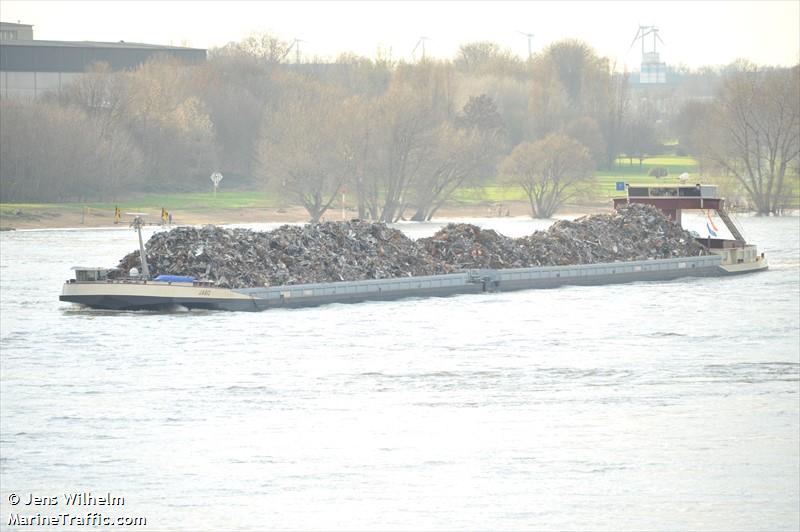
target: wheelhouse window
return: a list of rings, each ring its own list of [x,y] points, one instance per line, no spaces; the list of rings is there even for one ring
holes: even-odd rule
[[[76,269],[76,280],[79,281],[89,282],[94,281],[103,281],[107,279],[107,270],[97,269]]]

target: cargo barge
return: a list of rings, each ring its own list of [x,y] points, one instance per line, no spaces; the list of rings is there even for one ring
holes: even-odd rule
[[[624,202],[645,203],[656,206],[676,223],[680,223],[682,209],[715,210],[734,239],[713,237],[697,238],[709,251],[709,255],[652,260],[525,268],[493,269],[473,269],[451,274],[354,281],[247,288],[220,288],[209,282],[187,277],[163,275],[150,279],[141,233],[142,220],[137,216],[132,224],[139,232],[142,273],[134,272],[129,278],[113,279],[109,277],[110,269],[75,267],[76,277],[65,282],[60,300],[102,309],[123,310],[155,310],[173,307],[238,311],[259,311],[274,308],[308,307],[332,303],[347,303],[420,297],[436,297],[558,287],[564,285],[598,285],[648,281],[661,281],[687,277],[722,276],[760,271],[769,267],[765,258],[755,247],[745,242],[738,227],[724,210],[723,200],[716,197],[716,186],[629,187],[628,197],[615,199],[615,207]]]

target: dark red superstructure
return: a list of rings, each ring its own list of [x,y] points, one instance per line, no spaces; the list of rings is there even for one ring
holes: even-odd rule
[[[637,203],[650,205],[659,209],[668,217],[677,224],[681,225],[681,214],[683,210],[706,210],[715,211],[735,239],[733,240],[718,238],[698,238],[699,241],[710,248],[721,248],[744,247],[745,239],[736,225],[730,217],[724,207],[724,199],[718,197],[716,185],[695,185],[636,185],[627,186],[628,197],[613,199],[615,209],[624,204]]]

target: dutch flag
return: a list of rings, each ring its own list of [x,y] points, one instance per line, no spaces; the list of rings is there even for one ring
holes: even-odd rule
[[[710,215],[710,211],[706,211],[707,219],[707,223],[706,223],[709,236],[716,237],[718,229],[714,223]]]

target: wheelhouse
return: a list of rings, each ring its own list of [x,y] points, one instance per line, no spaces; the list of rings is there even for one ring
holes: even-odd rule
[[[103,282],[108,280],[109,269],[100,267],[83,267],[77,266],[71,269],[75,271],[75,282]]]

